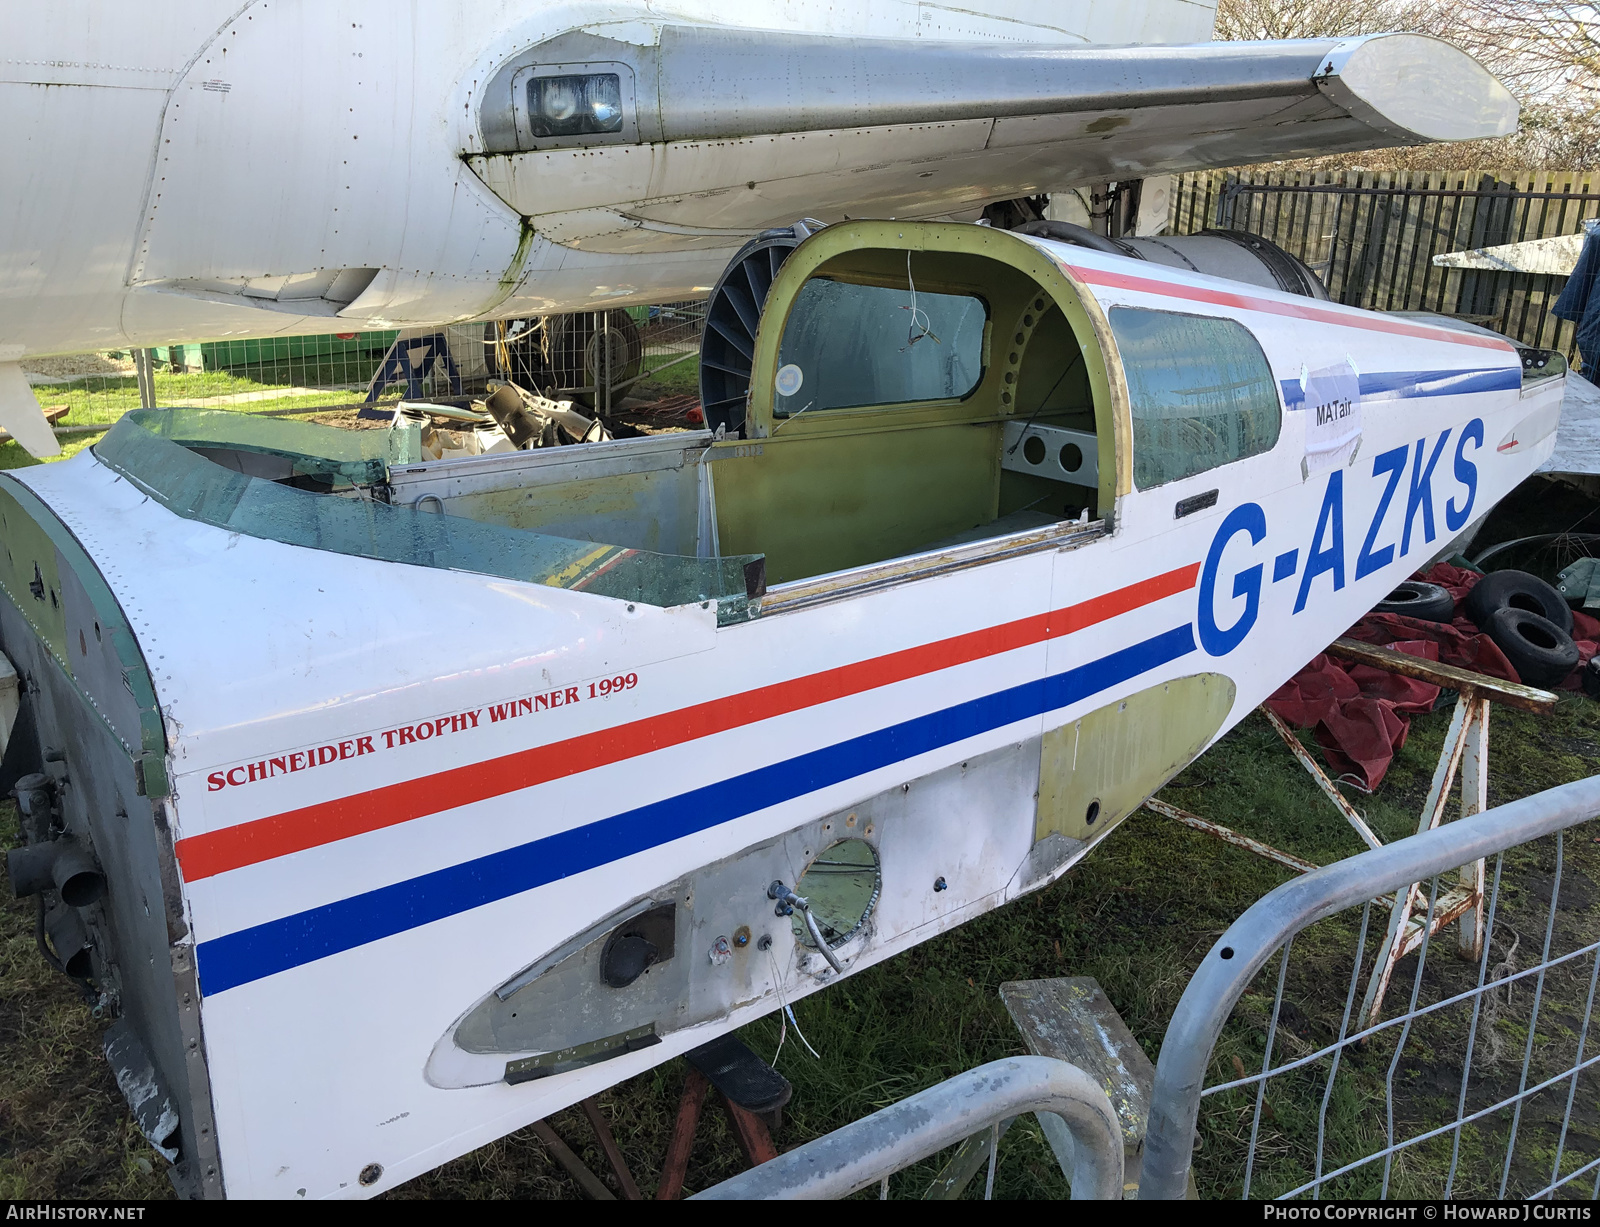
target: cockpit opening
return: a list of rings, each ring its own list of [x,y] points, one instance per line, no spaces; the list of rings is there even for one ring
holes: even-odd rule
[[[969,225],[903,227],[880,221],[831,227],[814,234],[783,262],[753,322],[750,387],[732,433],[697,431],[430,459],[414,446],[414,428],[358,432],[196,410],[133,414],[96,447],[97,454],[182,514],[281,541],[394,561],[460,568],[660,605],[717,601],[722,622],[752,616],[766,587],[901,560],[938,566],[940,553],[996,541],[1101,521],[1118,487],[1108,366],[1097,322],[1049,254],[1013,236]]]

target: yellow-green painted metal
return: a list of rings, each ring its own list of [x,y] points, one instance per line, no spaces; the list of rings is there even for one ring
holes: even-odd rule
[[[70,532],[38,498],[16,481],[0,473],[0,591],[13,604],[88,705],[130,754],[145,794],[154,797],[169,795],[165,730],[147,666],[128,621],[102,575]],[[91,600],[98,625],[111,636],[124,681],[138,708],[140,744],[131,746],[117,733],[75,674],[67,641],[66,610],[59,576],[69,568]]]
[[[1030,344],[1073,345],[1082,355],[1088,403],[1079,407],[1082,427],[1096,430],[1099,450],[1099,511],[1104,516],[1131,486],[1127,394],[1106,320],[1092,297],[1043,251],[1013,234],[968,224],[875,222],[838,223],[816,233],[789,256],[770,287],[756,341],[745,442],[726,441],[713,446],[730,460],[715,466],[720,541],[724,552],[765,552],[769,579],[774,583],[845,568],[920,549],[948,536],[992,521],[1000,514],[1000,442],[1005,421],[1028,416],[1038,407],[1018,394],[1026,386]],[[811,416],[774,418],[773,393],[781,339],[796,297],[809,277],[824,276],[866,284],[905,285],[908,254],[919,290],[977,294],[988,306],[983,378],[965,398],[824,411]],[[1054,308],[1071,330],[1043,327]],[[1034,349],[1035,363],[1053,356]]]
[[[1197,756],[1216,735],[1234,705],[1236,689],[1232,679],[1217,673],[1200,673],[1153,686],[1091,712],[1042,736],[1036,840],[1055,833],[1087,842],[1097,841]]]
[[[721,548],[727,553],[764,553],[769,583],[780,583],[912,553],[945,537],[993,521],[997,516],[999,425],[992,423],[924,424],[915,429],[881,429],[764,441],[744,448],[745,456],[714,465]]]
[[[66,614],[62,599],[56,546],[43,526],[21,506],[8,488],[0,488],[0,587],[70,678],[74,675],[70,655],[66,649]]]

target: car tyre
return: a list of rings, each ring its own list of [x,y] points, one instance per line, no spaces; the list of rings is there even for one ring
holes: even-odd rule
[[[1579,663],[1580,653],[1571,636],[1552,621],[1537,614],[1511,606],[1503,606],[1488,619],[1487,632],[1516,670],[1524,684],[1546,688],[1559,685]]]

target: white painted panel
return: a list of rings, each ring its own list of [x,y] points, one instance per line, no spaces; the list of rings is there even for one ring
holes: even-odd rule
[[[0,83],[0,168],[0,343],[20,344],[33,351],[68,336],[83,348],[123,344],[117,313],[106,308],[120,301],[159,126],[164,94],[146,89],[90,88]]]
[[[47,4],[14,4],[6,6],[4,47],[0,47],[0,82],[40,82],[132,88],[169,88],[191,57],[229,17],[246,7],[246,0],[169,0],[153,5],[107,3],[103,0],[52,0]]]

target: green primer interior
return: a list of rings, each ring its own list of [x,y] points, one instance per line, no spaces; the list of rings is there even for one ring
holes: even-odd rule
[[[1112,392],[1098,330],[1074,286],[1046,254],[1017,236],[970,225],[853,221],[829,227],[802,244],[784,263],[769,292],[757,338],[744,444],[726,441],[715,445],[730,461],[715,465],[719,532],[724,549],[765,554],[769,581],[781,582],[854,567],[928,549],[1024,510],[1059,519],[1087,508],[1093,518],[1111,510],[1118,488]],[[965,397],[774,417],[774,385],[783,333],[806,281],[819,277],[907,291],[907,255],[918,291],[979,296],[988,307],[983,376]],[[1001,469],[1004,422],[1019,419],[1097,433],[1102,483],[1094,490]]]
[[[1225,674],[1202,673],[1151,686],[1044,733],[1041,743],[1040,778],[1035,840],[1056,834],[1095,843],[1196,757],[1215,737],[1234,706],[1236,686]]]
[[[9,476],[0,474],[0,591],[14,605],[88,705],[135,762],[144,794],[154,798],[169,795],[165,728],[144,656],[123,612],[105,580],[73,535],[31,491]],[[62,568],[70,569],[91,601],[96,622],[111,639],[126,687],[138,711],[139,745],[129,746],[108,720],[75,674],[66,634],[66,613],[60,579]],[[37,576],[41,591],[37,595],[30,586]]]
[[[519,529],[585,540],[605,541],[664,554],[696,554],[697,475],[691,470],[664,469],[593,477],[577,476],[558,482],[546,482],[457,495],[449,500],[448,513]]]
[[[748,615],[746,566],[758,562],[756,556],[685,557],[560,538],[374,500],[353,484],[349,498],[302,489],[228,470],[192,449],[213,447],[255,450],[293,458],[296,469],[324,477],[386,479],[388,462],[375,452],[390,445],[391,432],[350,432],[295,423],[291,432],[242,424],[240,415],[194,410],[153,410],[128,413],[94,448],[96,456],[180,516],[263,539],[392,562],[481,573],[661,606],[717,600],[719,621],[739,620]]]

